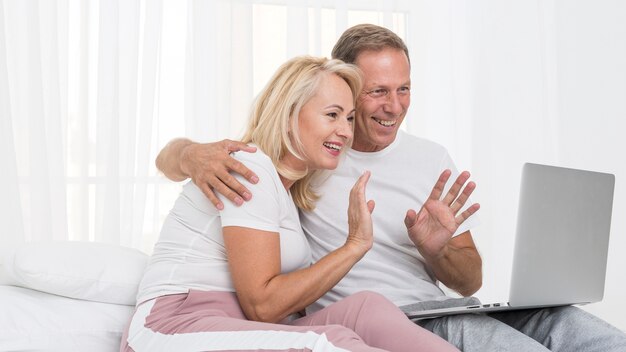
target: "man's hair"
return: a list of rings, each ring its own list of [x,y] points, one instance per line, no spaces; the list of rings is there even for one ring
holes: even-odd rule
[[[310,184],[312,179],[318,172],[300,171],[294,170],[281,163],[281,159],[288,152],[302,160],[306,157],[300,137],[299,122],[299,114],[301,109],[316,93],[324,76],[333,74],[344,80],[351,89],[354,104],[362,88],[362,81],[360,71],[357,67],[339,60],[332,60],[307,56],[301,56],[292,59],[283,64],[277,71],[257,97],[253,105],[251,115],[242,141],[246,143],[255,143],[264,153],[269,156],[280,175],[295,182],[290,190],[295,203],[299,207],[306,210],[313,210],[315,201],[320,197],[312,191]],[[291,143],[290,134],[295,142]]]
[[[348,29],[341,35],[334,47],[331,54],[332,58],[341,60],[345,62],[355,64],[358,56],[364,51],[379,51],[388,48],[392,48],[402,50],[405,54],[410,63],[408,48],[402,39],[389,29],[379,26],[371,24],[359,24]]]

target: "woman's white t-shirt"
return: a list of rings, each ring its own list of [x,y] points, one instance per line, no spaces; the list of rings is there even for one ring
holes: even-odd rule
[[[280,237],[281,265],[282,272],[288,272],[309,266],[311,262],[311,252],[301,227],[297,209],[290,195],[284,187],[269,157],[258,149],[256,153],[238,152],[233,156],[256,173],[260,181],[255,185],[247,184],[254,198],[238,207],[226,199],[222,199],[225,209],[219,212],[193,182],[186,183],[173,208],[165,220],[149,264],[140,283],[137,299],[138,303],[161,296],[171,294],[186,293],[190,289],[210,291],[235,291],[230,274],[222,233],[222,226],[237,226],[278,233]],[[242,183],[242,177],[235,175]]]

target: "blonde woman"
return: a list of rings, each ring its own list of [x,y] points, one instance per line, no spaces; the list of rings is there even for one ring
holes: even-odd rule
[[[372,247],[373,239],[371,217],[375,202],[365,200],[365,188],[370,175],[366,171],[359,177],[349,195],[349,233],[344,244],[312,264],[309,246],[300,226],[298,209],[312,209],[317,198],[310,185],[317,172],[336,168],[343,150],[349,147],[353,135],[354,103],[361,90],[361,79],[358,69],[341,61],[299,56],[281,66],[257,99],[243,141],[258,147],[257,153],[236,153],[236,158],[259,176],[259,183],[250,187],[256,196],[242,208],[229,204],[219,211],[193,182],[187,183],[166,220],[139,289],[137,308],[121,347],[122,351],[310,350],[317,351],[415,351],[426,350],[453,351],[452,346],[408,320],[395,306],[380,295],[369,292],[357,293],[311,315],[301,317],[297,315],[333,287]]]

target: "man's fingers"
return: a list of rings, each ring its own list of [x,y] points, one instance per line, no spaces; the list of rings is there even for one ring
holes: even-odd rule
[[[214,191],[224,196],[231,201],[235,205],[239,206],[243,204],[244,200],[241,196],[232,190],[230,186],[226,185],[220,178],[212,176],[209,182]]]
[[[470,173],[464,170],[457,178],[447,194],[443,200],[444,204],[451,205],[457,197],[461,189],[470,177]]]
[[[220,187],[216,190],[220,193],[225,195],[230,199],[235,199],[228,196],[235,193],[242,198],[247,201],[252,198],[251,192],[233,176],[227,171],[223,171],[215,174],[218,180],[215,185],[211,184],[214,188]],[[221,188],[221,186],[228,188],[228,190]],[[228,195],[225,193],[224,192],[228,192]]]
[[[240,141],[234,141],[227,139],[226,139],[221,142],[225,144],[226,149],[230,152],[235,152],[239,151],[252,152],[250,153],[256,152],[256,147],[250,146]]]
[[[404,221],[407,228],[408,229],[412,227],[415,223],[417,218],[417,214],[415,210],[411,209],[409,209],[406,214]]]
[[[451,174],[451,170],[445,169],[441,174],[435,185],[432,190],[432,191],[430,195],[430,199],[439,200],[446,184]]]
[[[242,176],[251,183],[256,184],[259,180],[257,175],[248,168],[241,162],[232,158],[227,162],[227,167],[231,170]],[[239,194],[243,194],[241,193],[237,190]]]
[[[201,190],[205,195],[218,210],[222,210],[224,208],[223,204],[217,197],[209,186],[209,185],[205,183],[201,183],[199,184],[195,182],[195,179],[194,182]]]
[[[455,218],[456,224],[460,225],[472,215],[477,211],[479,210],[480,206],[478,203],[474,203],[476,204],[473,204],[467,209]]]
[[[466,186],[461,194],[456,200],[450,207],[454,214],[455,214],[462,208],[469,198],[471,194],[472,194],[476,187],[476,184],[473,182],[469,182]]]

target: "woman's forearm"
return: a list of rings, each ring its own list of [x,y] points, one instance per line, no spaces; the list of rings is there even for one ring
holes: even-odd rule
[[[324,257],[310,267],[285,274],[277,275],[268,281],[262,292],[255,294],[250,303],[251,319],[268,322],[277,322],[294,313],[302,310],[316,301],[338,283],[363,256],[366,252],[351,243],[347,243]]]

